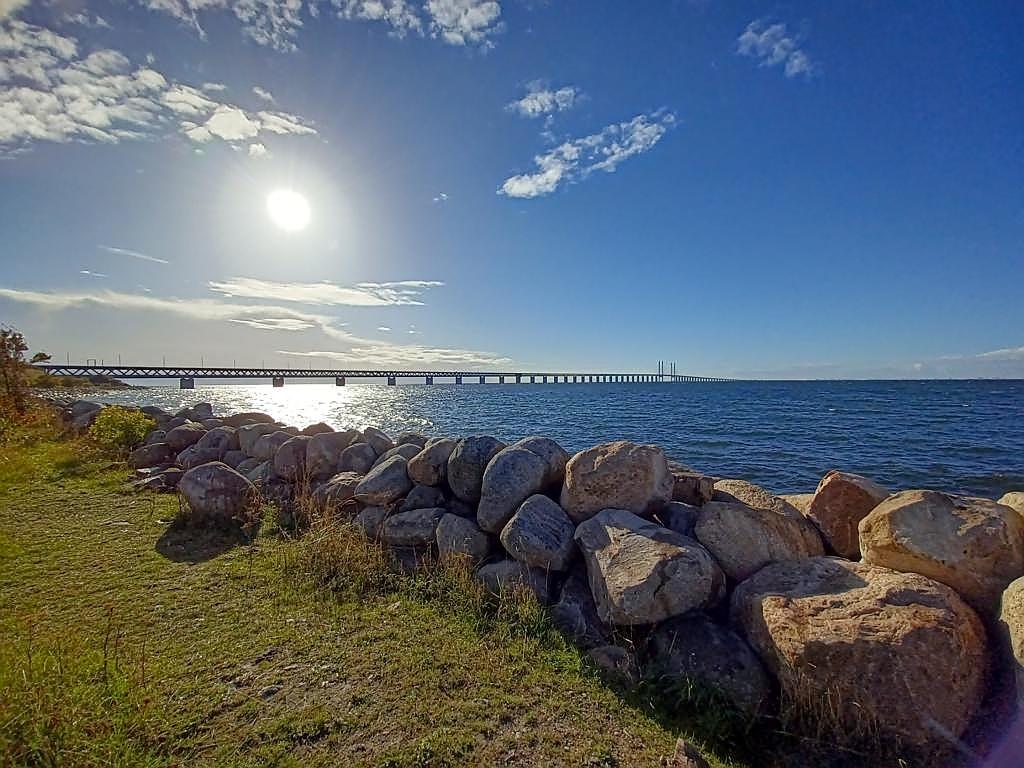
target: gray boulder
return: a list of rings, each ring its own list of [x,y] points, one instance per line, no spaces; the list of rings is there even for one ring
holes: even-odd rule
[[[166,430],[160,429],[154,429],[148,433],[144,441],[144,445],[151,445],[157,443],[161,443],[165,442]]]
[[[205,402],[199,402],[192,406],[191,411],[194,416],[199,419],[209,419],[214,417],[214,414],[212,404]]]
[[[448,557],[459,555],[468,557],[474,564],[486,560],[494,549],[491,537],[483,531],[470,519],[448,513],[443,516],[438,523],[436,531],[436,539],[439,555],[442,559]]]
[[[409,471],[410,477],[415,483],[432,486],[438,486],[446,480],[448,460],[457,444],[456,439],[446,438],[441,438],[428,443],[416,456],[409,460]]]
[[[444,493],[440,489],[435,487],[422,485],[416,485],[412,489],[406,496],[399,510],[401,512],[409,511],[417,509],[443,507],[445,503]]]
[[[222,462],[210,462],[191,469],[182,475],[178,484],[178,489],[187,504],[195,522],[222,526],[248,520],[250,514],[250,507],[256,492],[252,483]]]
[[[382,526],[389,513],[388,509],[384,507],[366,507],[359,512],[355,519],[355,523],[358,529],[362,531],[365,536],[372,541],[379,541],[380,539]]]
[[[246,472],[246,477],[257,486],[259,487],[273,476],[273,465],[272,461],[263,461],[261,462],[257,459],[251,460],[257,462],[255,466]]]
[[[207,452],[215,452],[222,456],[229,450],[238,450],[240,446],[238,435],[234,428],[227,426],[217,426],[204,433],[195,444],[196,450]]]
[[[340,470],[341,457],[344,450],[350,446],[352,441],[358,434],[354,429],[341,432],[324,432],[313,435],[307,446],[306,453],[306,467],[310,478],[317,480],[330,478]]]
[[[674,501],[668,503],[656,513],[656,518],[664,527],[688,537],[694,537],[694,529],[700,514],[700,508],[682,502]]]
[[[419,453],[421,449],[417,446],[412,444],[405,444],[403,445],[398,445],[382,454],[375,460],[374,465],[375,466],[395,456],[401,456],[408,461]]]
[[[309,425],[301,430],[300,434],[312,437],[319,434],[326,434],[334,432],[333,428],[323,422],[319,422]]]
[[[358,442],[350,445],[341,452],[337,467],[337,471],[348,471],[366,474],[371,468],[376,460],[377,455],[372,446],[364,442]]]
[[[221,419],[213,418],[204,418],[198,422],[207,429],[210,430],[224,425],[224,423]]]
[[[584,556],[592,592],[602,620],[608,623],[626,625],[650,624],[693,610],[712,606],[725,595],[725,577],[712,555],[696,541],[623,510],[606,509],[579,525],[574,537]]]
[[[740,711],[753,717],[763,713],[771,697],[771,679],[757,656],[745,641],[731,630],[716,624],[703,613],[694,612],[665,621],[655,629],[648,641],[647,674],[683,683],[692,682],[702,687],[716,690],[722,694]]]
[[[500,539],[503,546],[513,558],[528,565],[552,571],[566,571],[577,554],[574,540],[575,526],[559,505],[546,496],[536,494],[525,500],[501,531]]]
[[[258,423],[254,424],[243,425],[236,428],[237,435],[239,440],[239,448],[249,456],[255,458],[255,447],[258,440],[265,435],[278,431],[278,427],[270,423]]]
[[[304,435],[300,435],[291,438],[283,443],[274,455],[273,464],[275,474],[280,477],[291,482],[304,480],[306,476],[306,454],[307,446],[311,438]]]
[[[239,428],[245,425],[250,425],[259,423],[274,424],[276,419],[268,415],[260,412],[242,412],[223,417],[222,420],[225,425],[231,426]]]
[[[395,456],[378,465],[367,473],[357,487],[355,493],[355,498],[366,505],[375,506],[384,506],[392,503],[405,496],[412,487],[412,483],[408,476],[407,469],[407,460],[401,456]]]
[[[408,444],[415,445],[421,449],[425,447],[427,440],[426,436],[413,432],[404,432],[399,434],[395,441],[396,445],[399,446]]]
[[[538,436],[529,436],[518,441],[509,447],[524,448],[536,454],[546,462],[548,468],[543,481],[545,489],[552,486],[560,486],[564,478],[565,468],[570,456],[559,444],[549,438]]]
[[[454,494],[462,500],[473,503],[480,501],[484,472],[491,459],[501,450],[505,448],[505,444],[490,436],[474,436],[459,440],[448,459],[447,474],[448,484]]]
[[[280,447],[294,436],[291,432],[279,429],[263,435],[257,439],[253,447],[252,456],[263,461],[272,461]]]
[[[248,477],[250,472],[260,466],[262,462],[257,459],[251,458],[245,458],[236,465],[233,468],[240,473]]]
[[[241,463],[245,461],[249,461],[245,453],[240,450],[228,450],[223,456],[221,460],[226,464],[236,470]]]
[[[440,507],[430,509],[420,509],[392,514],[385,519],[381,531],[381,539],[391,547],[420,549],[429,547],[435,543],[438,524],[445,514],[445,510]]]
[[[221,459],[220,453],[215,450],[209,450],[201,451],[194,445],[185,449],[177,455],[175,462],[178,467],[187,470],[211,462],[219,462]]]
[[[612,638],[612,630],[599,616],[590,588],[585,569],[579,569],[573,571],[563,584],[558,601],[551,607],[551,616],[553,624],[576,644],[584,648],[609,644]]]
[[[377,455],[383,454],[396,446],[387,434],[380,430],[373,427],[367,427],[362,430],[363,438],[365,442],[372,446]]]
[[[207,430],[199,424],[193,423],[185,423],[168,431],[165,437],[165,441],[175,453],[179,453],[185,449],[193,445],[200,440]]]
[[[480,498],[477,511],[478,524],[485,530],[494,533],[500,533],[519,507],[528,497],[543,490],[548,469],[546,461],[533,452],[524,448],[509,447],[498,452],[487,465],[483,474]]]
[[[175,454],[167,443],[155,443],[138,447],[130,453],[127,461],[130,468],[135,469],[173,464],[175,460]]]
[[[319,508],[327,510],[335,510],[354,498],[355,490],[363,477],[359,474],[348,472],[343,472],[335,475],[317,488],[313,495],[314,501]]]
[[[533,568],[515,560],[502,560],[484,565],[477,570],[476,577],[490,593],[500,597],[509,596],[520,590],[531,592],[541,604],[549,603],[550,587],[547,573],[541,569]]]

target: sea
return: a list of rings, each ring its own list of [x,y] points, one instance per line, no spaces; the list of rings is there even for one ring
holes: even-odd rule
[[[577,384],[358,384],[343,385],[288,380],[282,389],[266,383],[211,383],[186,391],[164,381],[140,388],[89,393],[88,399],[117,404],[156,405],[170,411],[204,400],[219,414],[256,409],[299,428],[322,421],[336,428],[376,426],[393,435],[409,430],[435,436],[491,435],[508,442],[529,435],[547,435],[572,453],[606,441],[622,439],[660,445],[669,457],[713,476],[746,479],[778,493],[812,493],[822,475],[833,468],[863,474],[892,489],[927,488],[994,498],[1012,490],[1024,490],[1024,380],[814,381],[698,383]]]

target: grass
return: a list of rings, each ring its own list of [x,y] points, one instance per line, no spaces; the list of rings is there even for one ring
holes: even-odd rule
[[[131,495],[121,489],[127,473],[84,443],[53,440],[51,423],[10,432],[0,450],[0,766],[300,766],[386,766],[393,768],[469,765],[651,766],[672,752],[677,735],[702,744],[702,718],[717,717],[715,707],[673,722],[643,693],[626,695],[604,682],[546,622],[544,613],[526,599],[491,604],[463,568],[437,568],[411,578],[381,570],[383,553],[356,541],[340,522],[293,541],[267,521],[251,544],[227,535],[206,535],[175,523],[179,505],[173,496]],[[712,765],[743,765],[734,755],[706,753]]]

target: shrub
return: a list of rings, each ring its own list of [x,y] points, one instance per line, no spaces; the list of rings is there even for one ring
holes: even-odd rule
[[[141,412],[114,406],[101,410],[90,429],[90,436],[103,446],[120,454],[125,454],[142,443],[149,431],[155,427],[155,421]]]

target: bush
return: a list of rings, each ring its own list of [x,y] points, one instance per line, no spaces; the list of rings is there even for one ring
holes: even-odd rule
[[[125,454],[142,443],[148,432],[156,426],[155,421],[141,412],[114,406],[110,406],[100,411],[90,429],[90,436],[103,446],[120,454]]]

